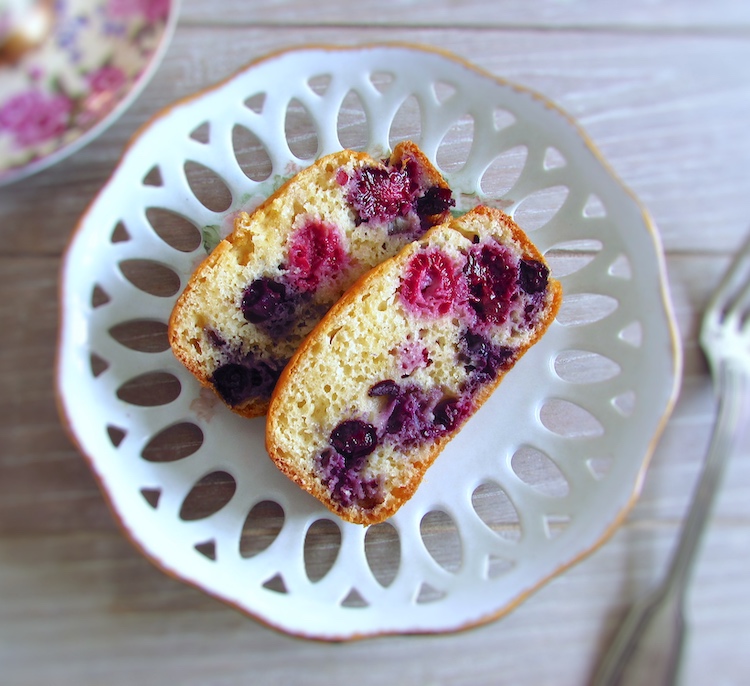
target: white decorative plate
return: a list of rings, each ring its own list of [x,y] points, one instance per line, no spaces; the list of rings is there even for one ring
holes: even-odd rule
[[[677,395],[680,361],[657,237],[641,206],[617,180],[571,119],[541,96],[498,79],[444,53],[405,45],[297,49],[257,61],[221,84],[162,112],[133,141],[115,172],[83,218],[66,255],[62,276],[63,313],[57,381],[64,418],[123,526],[138,547],[161,568],[276,628],[298,635],[334,640],[388,633],[443,632],[485,622],[509,610],[539,586],[598,546],[623,518],[637,495],[649,456]],[[389,522],[369,528],[343,523],[280,474],[264,452],[264,421],[239,418],[215,401],[170,354],[164,327],[176,297],[205,251],[230,225],[235,211],[255,205],[286,177],[319,156],[348,146],[385,154],[395,140],[415,138],[457,191],[460,211],[481,200],[510,211],[547,256],[566,293],[558,319],[436,461],[414,497]]]
[[[0,51],[0,185],[16,181],[56,163],[91,141],[108,127],[130,105],[145,86],[161,60],[177,21],[179,0],[44,0],[32,4],[28,0],[17,0],[0,10],[0,25],[7,21],[6,12],[20,5],[21,9],[36,6],[49,13],[49,33],[43,42],[11,62],[5,64]]]

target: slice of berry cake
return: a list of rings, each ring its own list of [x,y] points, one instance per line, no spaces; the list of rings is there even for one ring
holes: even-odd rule
[[[392,514],[414,494],[423,476],[440,451],[490,395],[513,365],[545,332],[558,311],[562,296],[560,283],[551,277],[543,257],[512,219],[500,211],[482,206],[431,231],[361,278],[328,313],[306,339],[282,375],[274,393],[268,415],[266,441],[269,454],[280,470],[345,520],[365,524],[378,523]]]
[[[357,278],[448,217],[454,202],[451,191],[440,174],[412,142],[397,144],[388,160],[378,162],[365,153],[346,150],[326,156],[296,175],[251,214],[239,213],[232,234],[220,243],[196,270],[176,303],[169,322],[169,341],[176,356],[204,385],[213,388],[229,407],[247,417],[265,415],[272,391],[283,368],[302,340],[328,309]]]

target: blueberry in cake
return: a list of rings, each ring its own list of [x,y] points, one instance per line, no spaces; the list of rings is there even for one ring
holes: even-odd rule
[[[378,523],[391,515],[412,495],[436,456],[487,398],[523,354],[543,335],[559,310],[562,295],[560,283],[551,276],[544,258],[512,219],[499,210],[482,206],[435,228],[359,279],[339,300],[304,341],[279,379],[268,412],[266,443],[269,454],[280,470],[345,520],[365,524]]]
[[[330,307],[358,277],[425,233],[429,228],[446,220],[454,203],[451,191],[438,171],[412,142],[397,144],[388,160],[376,160],[364,153],[346,150],[326,156],[296,175],[251,214],[239,213],[232,234],[218,245],[196,270],[176,303],[169,322],[169,341],[176,356],[204,385],[213,388],[222,400],[237,413],[250,417],[265,415],[271,393],[286,363],[306,335]]]

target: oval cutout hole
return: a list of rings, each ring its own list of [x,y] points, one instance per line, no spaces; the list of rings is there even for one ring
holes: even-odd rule
[[[163,322],[151,320],[130,320],[116,325],[108,330],[113,339],[128,349],[140,352],[151,353],[161,352],[169,348],[169,342],[167,334],[167,325]]]
[[[377,582],[384,587],[388,587],[396,577],[401,562],[401,551],[399,534],[395,527],[386,522],[369,527],[365,535],[365,553],[368,564]]]
[[[198,227],[181,215],[165,209],[154,207],[146,208],[146,216],[149,223],[156,233],[167,245],[181,252],[191,252],[199,247],[202,241],[201,233]]]
[[[365,108],[359,95],[354,90],[350,90],[342,101],[337,120],[337,131],[339,140],[343,148],[358,150],[363,150],[366,146],[369,139],[368,123]]]
[[[560,378],[568,383],[581,384],[599,383],[614,378],[620,374],[622,370],[619,364],[609,358],[597,353],[581,350],[566,350],[561,352],[555,357],[554,364],[555,371]]]
[[[307,160],[315,158],[318,148],[318,134],[313,120],[307,109],[298,99],[294,98],[288,104],[285,117],[285,134],[290,151],[299,159]]]
[[[457,526],[451,517],[443,511],[436,510],[426,513],[420,523],[420,534],[427,550],[433,559],[444,569],[449,572],[454,573],[460,569],[462,561],[462,547],[461,540]]]
[[[457,120],[446,133],[439,145],[436,155],[436,161],[441,170],[447,173],[456,172],[464,167],[470,155],[474,139],[474,117],[467,113]]]
[[[483,194],[490,198],[500,198],[506,195],[519,179],[526,165],[528,150],[526,146],[516,146],[503,152],[494,158],[481,177],[480,186]]]
[[[120,262],[118,266],[124,277],[135,287],[151,295],[159,297],[170,297],[175,295],[180,287],[180,278],[172,269],[158,262],[142,259],[131,259]]]
[[[410,140],[418,145],[421,137],[422,119],[421,107],[415,95],[409,95],[404,101],[398,109],[394,116],[389,133],[389,140],[391,147],[404,140]]]
[[[204,476],[196,483],[183,501],[179,514],[180,519],[184,521],[193,521],[206,518],[221,510],[232,498],[236,490],[236,482],[230,474],[224,471],[215,471]]]
[[[310,581],[315,582],[321,580],[332,568],[337,558],[341,544],[341,531],[335,523],[327,519],[318,519],[310,526],[306,534],[304,544],[304,558],[305,570]]]
[[[587,410],[576,404],[562,399],[553,398],[545,401],[540,412],[540,421],[550,431],[560,436],[568,438],[591,438],[603,435],[604,428],[597,418]]]
[[[222,178],[213,170],[199,163],[189,160],[184,164],[184,171],[191,190],[199,202],[208,209],[215,212],[224,212],[232,205],[232,193]]]
[[[552,497],[565,497],[569,492],[569,484],[563,473],[545,453],[530,446],[523,446],[516,451],[511,459],[511,466],[516,475],[525,483],[544,495]]]
[[[179,380],[172,374],[165,372],[148,372],[127,381],[119,387],[116,394],[119,399],[132,405],[143,407],[152,407],[165,405],[173,401],[180,395],[181,387]]]
[[[486,526],[496,534],[504,539],[511,541],[516,541],[520,539],[522,534],[518,513],[502,488],[496,483],[492,481],[487,481],[478,486],[472,494],[472,506],[477,514]]]
[[[592,262],[600,253],[603,247],[603,243],[597,239],[591,240],[582,240],[559,243],[546,250],[545,255],[552,272],[557,279],[576,273]]]
[[[232,145],[236,161],[245,175],[252,180],[259,182],[266,180],[271,176],[273,169],[272,162],[266,148],[256,134],[244,126],[234,125],[232,132]]]
[[[617,309],[619,304],[616,298],[604,294],[588,293],[571,293],[564,298],[556,318],[559,324],[572,327],[582,326],[600,321],[610,315]]]
[[[248,514],[244,523],[239,544],[240,555],[244,558],[251,558],[266,550],[278,536],[284,524],[285,517],[283,508],[275,501],[266,500],[254,505]]]
[[[202,446],[204,438],[203,432],[197,425],[190,422],[182,422],[167,427],[153,436],[142,450],[141,454],[142,458],[149,462],[160,463],[173,462],[187,457],[193,454]]]
[[[525,197],[517,208],[514,214],[514,220],[526,231],[534,231],[549,223],[560,210],[568,196],[569,190],[566,186],[558,185],[536,191]]]

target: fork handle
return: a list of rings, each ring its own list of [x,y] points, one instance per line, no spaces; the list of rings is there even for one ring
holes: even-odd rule
[[[699,481],[696,487],[688,513],[684,522],[677,548],[673,556],[665,584],[683,589],[687,583],[696,551],[708,522],[709,517],[726,463],[736,444],[745,408],[745,400],[750,389],[750,379],[745,368],[729,357],[719,363],[716,375],[716,389],[719,400],[718,414],[708,451]]]
[[[682,651],[684,631],[683,604],[692,564],[710,512],[725,464],[734,448],[744,410],[744,400],[750,387],[750,378],[744,368],[739,368],[730,360],[721,362],[715,376],[719,402],[718,414],[704,466],[667,575],[660,585],[645,599],[633,606],[591,683],[595,686],[640,686],[644,683],[667,686],[675,683]]]

